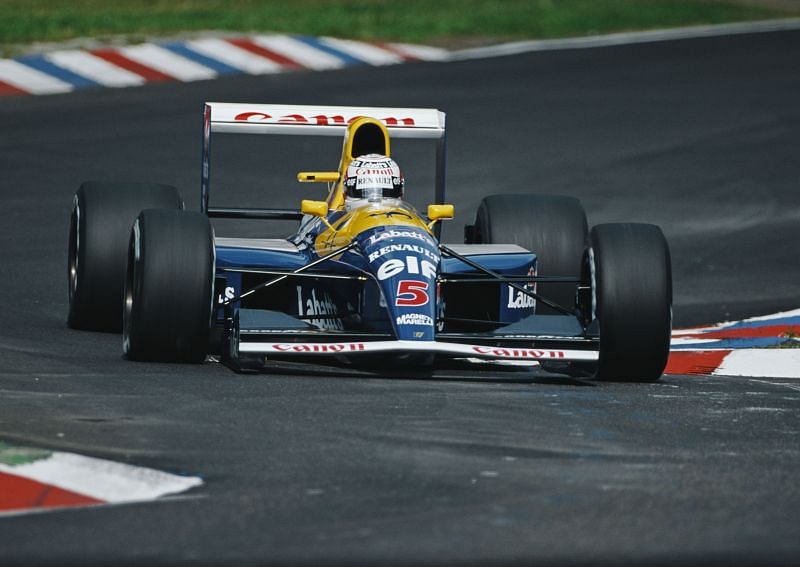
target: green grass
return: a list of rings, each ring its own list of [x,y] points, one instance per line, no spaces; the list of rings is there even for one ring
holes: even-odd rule
[[[782,349],[800,349],[800,335],[797,334],[791,331],[789,331],[782,336],[787,340],[778,344],[775,348]]]
[[[0,49],[7,51],[10,46],[38,41],[60,41],[75,38],[124,36],[132,40],[146,36],[166,36],[182,32],[202,30],[284,32],[368,39],[384,39],[415,42],[436,42],[476,37],[489,37],[497,39],[549,38],[695,24],[704,24],[779,17],[786,14],[774,10],[706,0],[260,0],[0,0]]]
[[[25,447],[16,447],[0,441],[0,464],[11,466],[17,466],[31,463],[38,460],[49,458],[53,454],[48,450]]]

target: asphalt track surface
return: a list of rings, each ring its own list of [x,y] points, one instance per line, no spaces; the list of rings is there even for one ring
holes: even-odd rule
[[[349,562],[542,561],[549,562],[794,563],[800,550],[800,384],[791,380],[669,376],[652,385],[602,384],[539,374],[504,380],[498,373],[453,372],[429,379],[365,378],[326,373],[238,375],[215,363],[193,366],[135,363],[122,360],[119,336],[67,330],[66,241],[72,194],[84,178],[142,179],[180,186],[190,209],[198,205],[201,105],[204,100],[438,107],[448,112],[450,194],[459,218],[446,228],[446,240],[455,241],[483,195],[495,192],[555,192],[582,197],[591,223],[632,220],[661,224],[673,248],[676,324],[692,324],[762,314],[800,306],[800,159],[800,33],[790,32],[521,55],[498,59],[260,77],[234,77],[224,81],[1,100],[0,345],[0,439],[203,476],[205,487],[154,503],[0,518],[0,563],[73,561],[87,564],[129,561]],[[274,174],[267,164],[294,157],[252,149],[253,138],[224,156],[230,196],[292,205],[310,191]],[[415,173],[414,149],[404,161],[411,192],[429,182],[429,174]],[[262,224],[240,229],[279,236],[293,227]],[[335,153],[313,154],[315,167],[333,167],[337,158]]]

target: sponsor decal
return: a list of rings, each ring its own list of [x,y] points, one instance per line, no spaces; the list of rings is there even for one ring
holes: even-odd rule
[[[322,328],[340,330],[344,329],[343,321],[339,318],[333,317],[326,317],[314,318],[314,316],[325,315],[335,315],[337,311],[336,305],[329,293],[325,291],[321,291],[318,293],[316,289],[311,289],[310,297],[304,297],[302,286],[296,286],[297,296],[298,314],[302,316],[310,316],[313,318],[306,320],[311,324]]]
[[[528,309],[536,307],[536,301],[534,298],[511,286],[508,286],[508,295],[507,308],[512,309]],[[535,293],[537,285],[535,281],[524,285],[524,288]],[[534,277],[538,274],[534,264],[528,271],[528,275]]]
[[[405,260],[397,258],[393,258],[386,261],[378,268],[377,274],[378,280],[384,280],[400,274],[405,270],[410,274],[422,274],[424,277],[432,279],[436,277],[436,264],[424,259],[421,260],[415,256],[406,256]]]
[[[374,244],[383,240],[393,238],[415,238],[423,241],[435,249],[436,246],[431,237],[424,233],[410,230],[404,230],[392,229],[390,230],[386,230],[370,236],[367,242],[368,245]]]
[[[330,353],[351,352],[362,351],[366,349],[364,343],[288,343],[286,344],[274,344],[269,347],[274,351],[281,352],[303,353],[307,352],[312,353]]]
[[[534,298],[511,286],[508,286],[508,300],[507,307],[511,309],[517,309],[530,308],[535,306],[535,302]]]
[[[377,157],[368,156],[368,159],[355,159],[350,162],[348,170],[353,169],[355,173],[363,173],[367,174],[376,173],[382,173],[392,176],[397,169],[397,166],[394,160],[383,156]]]
[[[250,122],[288,124],[294,124],[317,125],[323,126],[330,125],[347,125],[362,117],[360,116],[355,116],[346,120],[344,116],[340,115],[316,115],[290,114],[276,117],[266,113],[257,111],[255,112],[245,112],[237,114],[234,118],[235,121],[242,122]],[[403,118],[393,117],[386,117],[379,120],[388,126],[401,127],[415,127],[415,119],[408,117]]]
[[[228,300],[235,298],[235,288],[231,286],[227,286],[222,294],[218,294],[218,303],[221,304]]]
[[[427,282],[415,280],[402,280],[398,282],[395,306],[410,306],[417,307],[425,305],[429,302],[429,295],[427,292],[429,285]]]
[[[473,346],[472,350],[478,354],[487,355],[502,358],[532,358],[536,359],[547,358],[565,358],[564,351],[552,351],[528,349],[514,349],[480,346]]]
[[[438,256],[426,247],[413,244],[394,244],[385,246],[369,254],[368,259],[370,263],[389,253],[396,252],[413,252],[421,256],[425,256],[434,262],[438,262],[439,260]],[[389,213],[379,213],[382,214],[391,214]]]
[[[433,323],[433,319],[429,316],[423,314],[415,313],[408,313],[397,317],[396,320],[396,324],[401,325],[420,325],[431,326]]]

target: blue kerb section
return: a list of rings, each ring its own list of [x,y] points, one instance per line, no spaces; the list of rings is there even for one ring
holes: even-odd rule
[[[17,58],[16,61],[23,64],[68,83],[77,88],[100,86],[100,84],[85,77],[72,72],[51,62],[43,56],[39,55],[33,55]]]
[[[782,337],[758,337],[756,338],[748,338],[726,339],[713,342],[709,342],[690,344],[672,345],[670,350],[695,350],[718,349],[729,349],[733,350],[747,348],[766,348],[776,346],[788,340]]]
[[[293,35],[292,38],[304,43],[318,50],[322,51],[342,60],[347,64],[356,65],[361,65],[366,64],[366,61],[362,60],[328,45],[322,42],[318,38],[307,36]]]
[[[204,66],[212,69],[220,74],[243,74],[242,70],[231,66],[217,60],[204,55],[191,49],[184,44],[179,42],[169,42],[160,44],[160,46],[179,55],[191,60]]]
[[[748,322],[740,322],[720,330],[724,330],[746,328],[756,328],[768,326],[796,325],[800,325],[800,316],[793,316],[791,317],[780,318],[760,321]]]

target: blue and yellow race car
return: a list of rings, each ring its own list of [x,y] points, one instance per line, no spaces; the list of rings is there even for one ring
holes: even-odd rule
[[[524,361],[551,370],[614,380],[656,380],[662,375],[669,351],[672,295],[669,248],[659,227],[627,223],[597,225],[589,232],[585,212],[577,199],[557,195],[503,194],[487,196],[479,205],[474,223],[466,226],[464,244],[441,243],[441,222],[454,216],[454,206],[445,202],[445,113],[432,109],[333,107],[206,103],[204,113],[200,212],[188,212],[175,187],[155,184],[84,182],[75,195],[70,225],[68,265],[70,327],[122,332],[124,355],[135,360],[200,362],[212,354],[236,370],[263,369],[272,361],[310,361],[377,368],[398,367],[431,368],[449,361]],[[296,136],[341,136],[344,142],[336,170],[297,173],[298,181],[328,184],[326,200],[303,200],[299,210],[211,206],[211,143],[218,133]],[[433,201],[423,215],[405,200],[404,174],[392,156],[392,139],[431,139],[435,145],[436,169]],[[286,239],[216,237],[211,218],[299,220],[299,229]]]

